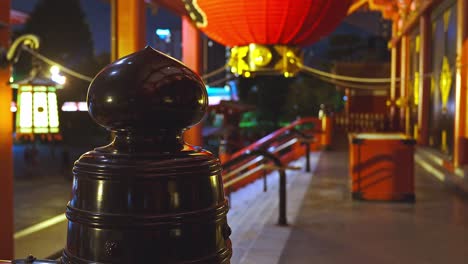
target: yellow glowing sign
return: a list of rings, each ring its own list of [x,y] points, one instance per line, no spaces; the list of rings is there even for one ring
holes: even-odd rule
[[[272,54],[270,50],[266,47],[264,46],[260,46],[252,44],[251,45],[255,46],[252,48],[251,46],[251,53],[250,51],[251,61],[253,61],[256,66],[266,66],[271,62],[272,58]]]
[[[248,45],[235,47],[231,49],[231,55],[228,64],[231,68],[231,72],[237,75],[242,75],[246,77],[262,74],[267,75],[281,75],[289,77],[293,77],[300,71],[302,62],[302,53],[300,48],[282,45],[268,45],[250,44]]]
[[[419,104],[419,96],[420,80],[420,76],[419,72],[415,72],[414,77],[414,81],[413,94],[414,104],[417,105]]]
[[[247,46],[244,46],[240,47],[235,47],[231,49],[231,55],[228,63],[231,68],[232,73],[240,74],[240,75],[249,70],[250,68],[249,66],[244,59],[247,55],[249,51],[249,47]]]
[[[449,63],[447,57],[444,57],[443,62],[442,69],[440,74],[439,87],[441,94],[442,105],[444,110],[446,110],[451,88],[452,82],[452,75]]]

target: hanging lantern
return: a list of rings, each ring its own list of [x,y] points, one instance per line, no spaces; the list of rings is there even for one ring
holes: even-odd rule
[[[46,139],[60,139],[59,128],[59,121],[56,90],[62,87],[52,80],[51,80],[35,76],[11,84],[11,87],[17,89],[16,133],[16,138],[23,138],[25,137],[33,139],[35,135],[40,135]]]
[[[224,0],[182,0],[189,15],[198,27],[212,39],[224,45],[232,47],[229,64],[234,73],[248,77],[254,74],[282,74],[287,77],[291,77],[299,70],[302,63],[302,54],[300,48],[313,43],[332,31],[346,15],[352,0],[265,0],[261,1],[241,0],[236,1]]]

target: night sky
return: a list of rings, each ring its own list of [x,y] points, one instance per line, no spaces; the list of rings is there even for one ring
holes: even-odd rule
[[[110,51],[110,5],[108,1],[102,0],[80,0],[82,8],[84,11],[92,33],[94,42],[95,52],[97,54]],[[161,8],[160,8],[155,16],[149,8],[147,11],[147,35],[148,43],[151,43],[151,39],[154,38],[154,33],[156,28],[163,28],[180,29],[181,27],[180,19],[171,13]],[[32,11],[39,0],[12,0],[12,8],[21,11],[28,13]]]

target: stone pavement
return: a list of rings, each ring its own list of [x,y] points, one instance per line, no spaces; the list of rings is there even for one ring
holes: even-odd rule
[[[292,264],[299,263],[315,263],[326,264],[343,263],[414,264],[435,264],[444,263],[459,264],[468,263],[468,199],[466,194],[460,193],[442,183],[417,165],[415,169],[416,181],[416,200],[415,204],[407,203],[368,202],[353,201],[350,196],[348,174],[348,153],[344,143],[339,148],[322,154],[308,190],[303,200],[299,214],[290,227],[292,230],[278,263]]]

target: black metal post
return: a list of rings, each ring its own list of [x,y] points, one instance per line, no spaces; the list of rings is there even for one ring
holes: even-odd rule
[[[106,66],[94,79],[89,88],[87,101],[91,117],[100,125],[115,133],[115,137],[111,143],[83,154],[75,163],[73,170],[74,177],[71,201],[67,205],[68,230],[66,246],[62,255],[61,264],[115,263],[229,263],[232,252],[229,236],[231,232],[227,222],[228,203],[225,197],[219,160],[208,151],[185,144],[182,135],[185,128],[198,123],[206,112],[208,99],[203,82],[195,73],[177,61],[148,47]]]
[[[285,170],[281,168],[281,169],[278,170],[279,174],[279,214],[278,225],[282,226],[286,226],[287,224],[286,209],[286,175]]]
[[[286,207],[286,173],[283,165],[280,159],[273,154],[264,150],[254,150],[245,153],[223,164],[223,171],[230,167],[247,158],[254,156],[262,156],[266,159],[271,160],[278,169],[279,175],[279,181],[280,185],[279,190],[279,216],[278,225],[283,226],[287,226]]]
[[[306,142],[305,143],[306,159],[306,172],[310,172],[311,171],[310,160],[310,143]]]

